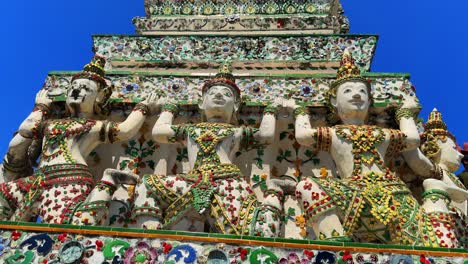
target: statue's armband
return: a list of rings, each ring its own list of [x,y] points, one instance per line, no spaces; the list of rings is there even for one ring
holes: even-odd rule
[[[386,154],[387,157],[394,157],[406,148],[406,143],[405,141],[407,137],[404,133],[399,130],[394,129],[390,129],[389,131],[390,135],[390,141]]]
[[[43,137],[43,130],[46,126],[46,121],[38,120],[34,121],[30,121],[35,123],[31,126],[29,131],[24,131],[20,129],[18,133],[23,137],[26,138],[36,140],[41,140]]]
[[[119,130],[118,123],[111,121],[104,121],[104,122],[101,128],[99,135],[101,142],[108,143],[113,143],[119,140],[118,137]]]
[[[314,139],[316,149],[317,152],[322,151],[329,152],[331,147],[332,141],[332,139],[331,128],[327,127],[318,127],[313,135]]]

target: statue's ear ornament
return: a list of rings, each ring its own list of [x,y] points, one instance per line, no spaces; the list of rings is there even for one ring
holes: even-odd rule
[[[109,109],[110,103],[110,98],[114,89],[114,85],[112,84],[109,86],[107,86],[100,90],[100,94],[97,99],[95,105],[95,111],[97,114],[104,115],[108,115],[110,112],[110,107]]]
[[[432,161],[435,161],[441,150],[438,144],[437,145],[437,140],[438,138],[432,134],[427,134],[424,143],[421,144],[421,150],[424,154],[426,156]]]

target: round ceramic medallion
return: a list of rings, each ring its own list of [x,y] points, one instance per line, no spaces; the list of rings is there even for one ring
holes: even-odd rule
[[[190,15],[192,12],[192,5],[188,3],[186,4],[184,4],[181,9],[181,13],[185,15]]]
[[[277,4],[273,2],[272,2],[265,4],[263,8],[265,13],[268,14],[273,14],[277,13],[279,8]]]
[[[162,8],[162,13],[165,15],[172,15],[174,12],[174,7],[171,5],[164,5]]]
[[[231,15],[237,13],[237,6],[236,6],[233,4],[227,4],[223,6],[222,13],[226,15]]]
[[[410,255],[395,255],[391,257],[390,264],[413,264],[414,262]]]
[[[287,3],[284,7],[284,11],[288,14],[292,14],[297,12],[297,9],[295,5],[291,3]]]
[[[257,12],[257,8],[255,4],[251,3],[249,3],[244,6],[244,12],[247,14],[255,14]]]
[[[69,241],[64,244],[60,250],[60,262],[66,264],[75,264],[80,263],[81,260],[83,256],[84,251],[84,247],[77,241]]]
[[[308,13],[314,13],[316,10],[316,8],[314,4],[310,3],[308,4],[306,4],[304,10]]]
[[[216,7],[211,3],[206,3],[208,4],[203,5],[202,9],[202,13],[205,15],[211,15],[215,13]]]

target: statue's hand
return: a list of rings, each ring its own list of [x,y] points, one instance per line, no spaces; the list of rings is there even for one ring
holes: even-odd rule
[[[404,109],[416,109],[420,108],[420,105],[418,101],[413,97],[407,97],[409,98],[404,98],[402,103],[399,108]]]
[[[52,103],[52,99],[50,99],[48,95],[48,91],[43,89],[42,89],[36,94],[35,104],[42,104],[48,106]]]
[[[293,111],[299,107],[300,107],[296,102],[294,99],[286,99],[288,100],[283,100],[283,107],[289,110],[289,111]]]
[[[136,185],[138,182],[139,176],[133,173],[128,172],[124,172],[116,169],[112,169],[108,168],[104,172],[102,179],[115,185],[124,184],[132,185]]]
[[[148,106],[149,109],[151,113],[154,113],[155,111],[158,107],[158,103],[159,95],[155,93],[151,93],[141,102],[140,103],[145,105]]]
[[[277,99],[276,97],[270,105],[274,107],[281,108],[283,107],[283,103],[284,99],[280,97],[277,97]]]
[[[165,96],[161,97],[157,100],[157,104],[156,102],[158,108],[161,108],[163,105],[168,104],[176,104],[175,100],[172,98]]]

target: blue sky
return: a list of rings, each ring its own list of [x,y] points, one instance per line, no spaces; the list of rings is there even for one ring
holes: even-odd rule
[[[0,155],[5,153],[11,136],[33,107],[36,92],[41,88],[48,71],[55,70],[80,70],[91,57],[91,34],[134,34],[134,28],[130,20],[135,16],[144,16],[143,0],[128,0],[124,1],[106,0],[94,0],[68,1],[58,0],[36,1],[14,0],[16,1],[1,1],[0,8],[4,11],[0,19],[1,78],[3,102],[0,106],[0,120],[2,120],[0,143]],[[468,57],[466,29],[466,10],[468,2],[459,0],[449,2],[396,0],[390,1],[362,0],[341,0],[351,23],[351,33],[368,33],[381,35],[372,68],[372,72],[409,72],[423,106],[421,116],[425,119],[435,106],[442,112],[449,128],[456,137],[459,143],[468,142],[468,124],[466,116]]]

